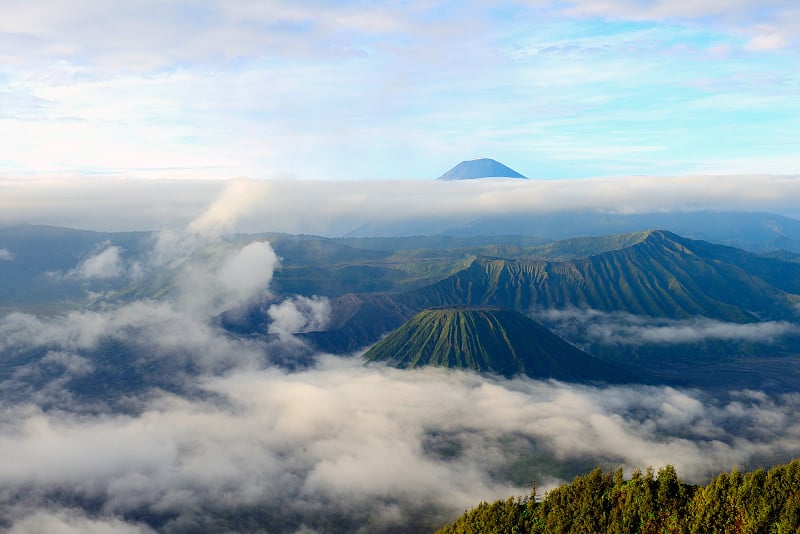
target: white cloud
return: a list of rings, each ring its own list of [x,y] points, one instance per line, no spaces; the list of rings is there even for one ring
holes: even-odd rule
[[[118,518],[110,517],[90,518],[81,510],[61,508],[54,510],[37,510],[14,520],[13,524],[7,532],[11,534],[106,534],[110,533],[121,534],[154,534],[155,531],[144,525],[130,523]]]
[[[0,248],[0,261],[11,261],[14,259],[14,255],[11,251],[6,248]]]
[[[18,42],[8,38],[4,52],[8,54],[26,42],[30,48],[30,61],[45,61],[52,57],[75,60],[80,59],[92,66],[113,67],[136,72],[156,70],[180,62],[200,62],[213,65],[229,59],[258,57],[267,51],[272,55],[288,58],[346,56],[353,54],[348,48],[358,44],[361,38],[408,28],[408,18],[419,9],[403,10],[386,4],[330,6],[319,2],[304,3],[277,1],[261,6],[242,1],[224,2],[213,1],[164,3],[156,1],[116,4],[91,1],[78,10],[69,2],[52,3],[34,0],[25,5],[9,6],[0,28],[8,34],[26,37]],[[115,46],[107,46],[113,35]]]
[[[256,208],[260,199],[267,193],[268,186],[264,184],[257,189],[253,183],[245,180],[233,180],[228,183],[220,196],[210,205],[206,211],[190,223],[187,229],[190,232],[195,232],[203,235],[218,236],[232,230],[236,221],[244,214],[249,212]],[[258,189],[257,194],[254,190]]]
[[[330,304],[327,298],[315,296],[311,298],[298,295],[271,306],[266,310],[272,322],[269,326],[269,332],[285,337],[297,333],[323,330],[327,326],[330,315]]]
[[[678,324],[670,326],[657,326],[636,328],[631,331],[621,332],[620,339],[630,338],[637,338],[644,342],[657,343],[692,343],[709,339],[769,342],[787,334],[800,332],[799,326],[786,322],[774,321],[750,324],[738,324],[699,320],[692,324]]]
[[[349,511],[391,500],[403,510],[431,504],[453,515],[476,502],[525,492],[525,481],[513,482],[500,476],[515,464],[531,471],[517,474],[521,480],[536,473],[548,488],[561,478],[548,467],[562,462],[597,463],[607,468],[675,464],[681,477],[698,483],[714,472],[763,458],[790,458],[800,444],[800,428],[790,423],[798,407],[796,398],[741,394],[725,400],[665,387],[628,387],[598,388],[520,379],[509,381],[438,369],[403,371],[374,366],[364,368],[357,359],[321,357],[318,367],[290,374],[276,369],[240,372],[201,380],[203,388],[220,396],[220,403],[163,396],[150,400],[139,415],[48,414],[25,404],[1,409],[0,453],[16,460],[0,465],[0,472],[9,495],[55,491],[102,501],[106,514],[159,512],[191,517],[252,505],[265,507],[267,520],[277,507],[302,516],[308,509]]]
[[[584,334],[588,341],[609,344],[635,345],[644,344],[692,344],[711,340],[771,343],[784,336],[800,333],[800,328],[797,324],[785,321],[766,321],[746,324],[725,322],[704,318],[693,318],[678,320],[652,318],[624,313],[607,313],[594,310],[566,309],[568,310],[545,310],[539,314],[542,319],[554,325],[558,329],[568,329],[578,323],[585,328]]]
[[[226,301],[226,307],[231,307],[243,304],[247,301],[265,293],[272,278],[273,272],[278,264],[278,258],[268,242],[253,242],[246,245],[224,261],[218,271],[219,279],[226,293],[229,297]]]
[[[256,343],[220,335],[210,321],[212,317],[229,308],[243,305],[259,297],[268,295],[268,287],[279,261],[268,242],[252,242],[238,247],[188,232],[166,232],[159,235],[154,244],[154,251],[138,269],[167,276],[161,282],[167,286],[174,285],[175,291],[158,301],[140,300],[114,305],[105,305],[93,310],[74,310],[46,318],[15,311],[0,318],[0,351],[29,347],[44,347],[56,345],[67,351],[93,350],[104,340],[116,340],[147,348],[153,358],[170,354],[209,369],[232,364],[251,365],[264,359],[263,348]],[[122,270],[117,247],[108,247],[104,251],[85,260],[70,275],[86,277],[110,276]],[[78,365],[80,361],[61,358],[60,362],[67,367]],[[49,357],[55,364],[59,353]]]
[[[119,181],[117,189],[102,183],[39,182],[35,180],[0,182],[5,194],[0,197],[0,223],[45,223],[77,227],[122,230],[141,230],[145,219],[150,229],[189,226],[190,232],[163,232],[157,252],[166,257],[183,257],[221,229],[258,232],[269,231],[331,235],[345,234],[365,224],[414,222],[423,218],[434,230],[440,222],[442,230],[488,215],[516,213],[531,214],[583,209],[622,213],[712,210],[764,211],[787,214],[797,213],[796,198],[800,197],[800,177],[794,176],[753,175],[729,175],[721,176],[627,177],[566,180],[528,180],[449,182],[407,180],[403,181],[341,181],[239,180],[232,182],[198,182]],[[210,209],[206,208],[227,185],[226,194]],[[213,233],[196,233],[202,229]],[[95,201],[103,194],[103,202]]]
[[[83,260],[70,274],[85,279],[106,279],[115,278],[123,275],[124,271],[123,263],[121,255],[121,248],[117,246],[109,246],[102,251]]]
[[[52,176],[47,178],[33,179],[26,177],[0,179],[0,224],[11,224],[27,222],[111,231],[120,229],[135,230],[159,230],[184,228],[216,198],[224,188],[225,182],[189,180],[154,180],[148,181],[112,178],[101,180],[91,180],[65,176]]]
[[[209,321],[211,314],[218,311],[217,307],[201,309],[187,306],[186,302],[162,302],[136,301],[117,307],[100,311],[73,311],[46,319],[25,313],[14,312],[0,318],[0,350],[14,350],[26,347],[44,347],[57,346],[66,351],[94,350],[102,340],[117,340],[140,348],[147,357],[156,358],[167,356],[210,369],[232,365],[253,365],[264,360],[264,348],[257,343],[243,339],[230,338],[220,334]],[[206,304],[212,301],[207,296],[189,304],[201,301]]]

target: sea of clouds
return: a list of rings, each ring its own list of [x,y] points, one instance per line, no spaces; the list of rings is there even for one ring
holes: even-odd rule
[[[589,210],[619,214],[697,211],[762,211],[791,216],[797,215],[796,197],[800,196],[800,178],[796,176],[753,175],[624,177],[567,180],[476,180],[449,182],[430,180],[233,180],[229,181],[105,179],[95,180],[77,177],[66,179],[0,178],[0,224],[38,223],[106,231],[184,229],[194,233],[218,231],[221,227],[246,232],[273,231],[337,236],[349,233],[365,225],[405,225],[422,220],[430,234],[474,221],[481,216]]]
[[[324,327],[329,309],[326,299],[310,295],[278,296],[269,291],[272,275],[282,264],[268,242],[222,243],[221,236],[235,225],[240,204],[253,202],[249,187],[237,182],[183,229],[161,232],[134,269],[112,246],[75,265],[72,276],[133,276],[169,268],[176,286],[166,299],[146,299],[49,315],[13,312],[0,317],[0,355],[34,355],[2,375],[0,389],[0,495],[0,523],[11,532],[179,532],[266,528],[271,532],[400,531],[440,525],[481,501],[526,493],[531,479],[544,491],[597,464],[605,469],[674,465],[683,478],[694,483],[735,465],[744,468],[788,460],[800,449],[800,394],[774,395],[748,390],[712,394],[699,390],[639,385],[603,387],[519,378],[511,380],[443,369],[399,370],[364,364],[358,356],[312,355],[311,364],[295,367],[276,364],[297,353],[307,359],[309,349],[292,334]],[[177,388],[140,387],[130,410],[118,410],[119,399],[85,399],[73,385],[98,371],[98,345],[111,341],[134,348],[138,358],[160,369],[189,368]],[[774,322],[737,334],[714,322],[653,326],[615,323],[597,336],[668,341],[676,331],[684,337],[769,336],[789,327]],[[271,323],[260,336],[239,336],[223,330],[216,319],[222,311],[255,303],[265,308]]]

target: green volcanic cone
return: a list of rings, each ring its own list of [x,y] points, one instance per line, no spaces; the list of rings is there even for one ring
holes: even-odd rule
[[[363,357],[368,361],[386,361],[388,365],[400,368],[415,368],[427,365],[495,373],[508,377],[521,374],[540,379],[551,378],[568,381],[581,381],[627,382],[635,379],[627,371],[596,359],[563,340],[539,323],[515,311],[489,308],[456,307],[429,309],[417,314],[399,328],[372,347]]]

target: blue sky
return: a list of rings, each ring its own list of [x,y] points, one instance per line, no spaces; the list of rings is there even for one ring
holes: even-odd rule
[[[491,156],[531,177],[552,179],[597,176],[760,173],[796,174],[800,168],[800,9],[794,1],[708,0],[619,0],[488,2],[314,2],[35,0],[3,3],[0,36],[0,176],[116,176],[172,178],[424,179],[436,177],[461,160]]]

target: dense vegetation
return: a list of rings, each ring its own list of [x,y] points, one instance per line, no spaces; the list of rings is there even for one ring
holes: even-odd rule
[[[500,500],[493,503],[482,503],[451,524],[439,530],[438,534],[491,533],[560,533],[723,534],[783,534],[800,532],[800,459],[787,464],[776,466],[766,471],[760,469],[744,474],[736,470],[716,476],[705,486],[697,487],[680,482],[673,466],[662,467],[656,476],[650,468],[643,474],[636,470],[629,480],[624,480],[621,469],[614,473],[605,473],[599,468],[547,493],[541,502],[531,497]]]

